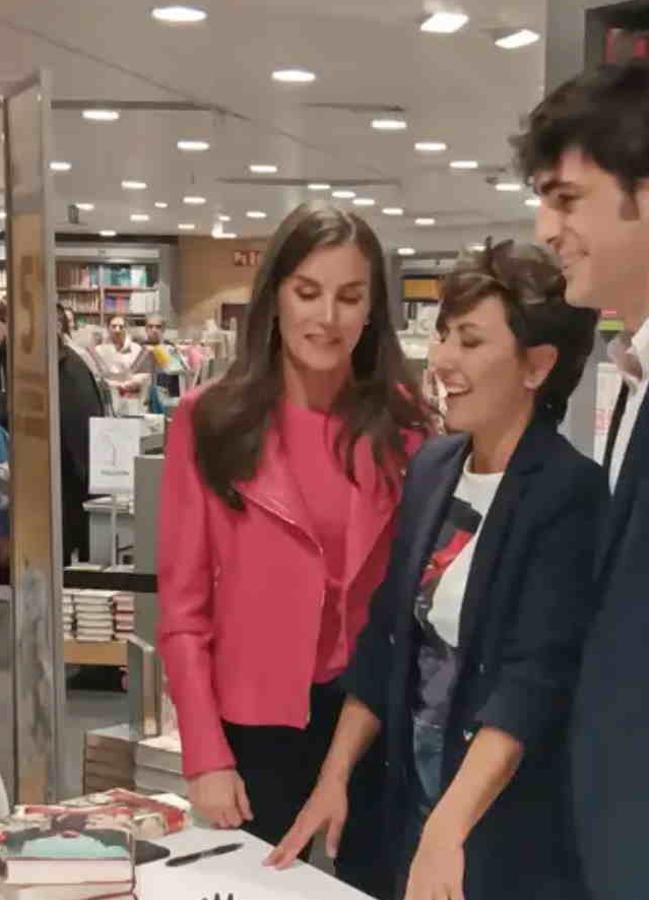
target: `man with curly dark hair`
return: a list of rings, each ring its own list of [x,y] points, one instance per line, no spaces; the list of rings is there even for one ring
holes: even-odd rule
[[[626,330],[611,344],[611,356],[620,369],[623,384],[610,426],[605,459],[613,499],[597,559],[597,599],[601,606],[585,650],[574,715],[572,743],[572,771],[575,817],[585,879],[593,900],[635,900],[648,895],[647,824],[649,817],[649,723],[646,688],[649,683],[649,378],[649,60],[635,60],[623,65],[602,67],[562,85],[532,112],[525,132],[514,139],[522,169],[542,200],[538,220],[538,236],[557,253],[567,284],[566,299],[573,305],[600,309],[616,307]]]

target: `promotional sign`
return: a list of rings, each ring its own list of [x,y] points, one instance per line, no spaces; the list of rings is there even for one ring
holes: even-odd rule
[[[139,454],[142,429],[142,424],[140,418],[90,418],[90,494],[132,494],[134,487],[134,458]]]

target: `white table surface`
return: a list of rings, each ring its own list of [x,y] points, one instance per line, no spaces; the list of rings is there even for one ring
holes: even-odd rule
[[[173,856],[210,848],[221,844],[242,843],[243,847],[235,852],[202,860],[176,868],[166,866],[164,860],[136,867],[138,900],[213,900],[218,891],[222,900],[227,900],[228,893],[232,893],[234,900],[367,900],[367,896],[307,864],[299,862],[287,870],[281,872],[261,866],[271,848],[264,842],[242,831],[222,831],[198,828],[192,828],[153,842],[170,848]]]

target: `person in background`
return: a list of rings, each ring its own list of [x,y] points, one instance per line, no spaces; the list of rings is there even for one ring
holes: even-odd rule
[[[526,131],[517,140],[521,167],[542,200],[537,223],[538,236],[558,255],[567,283],[566,300],[575,306],[596,309],[615,308],[624,323],[624,332],[608,346],[621,375],[622,385],[608,434],[605,462],[613,498],[596,559],[597,595],[601,608],[587,642],[575,707],[572,748],[575,818],[585,878],[592,900],[632,900],[647,896],[647,823],[649,819],[649,717],[647,713],[649,610],[649,252],[649,60],[637,60],[624,65],[606,66],[562,85],[532,112]]]
[[[108,341],[96,347],[94,352],[99,361],[101,374],[110,386],[115,387],[121,396],[138,395],[151,376],[144,373],[134,373],[133,369],[142,353],[142,346],[131,339],[126,327],[125,318],[120,315],[113,315],[109,321],[108,326]]]
[[[58,354],[61,456],[61,468],[64,564],[68,565],[75,554],[80,561],[87,561],[89,557],[89,542],[88,517],[82,505],[89,499],[89,421],[91,417],[100,417],[104,415],[104,407],[98,387],[93,374],[80,356],[63,338],[67,322],[63,307],[58,305]]]
[[[355,764],[383,728],[387,730],[389,794],[388,852],[394,852],[398,898],[410,900],[576,900],[576,868],[569,828],[565,827],[562,748],[584,635],[596,608],[591,571],[599,518],[607,493],[602,469],[581,455],[556,431],[594,343],[595,314],[566,305],[563,276],[543,248],[507,241],[460,260],[444,285],[434,366],[446,390],[448,435],[427,443],[410,466],[387,576],[343,682],[349,694],[315,792],[269,863],[285,867],[315,831],[324,825],[333,851],[347,810],[347,781]]]
[[[158,643],[178,717],[189,796],[197,810],[217,827],[245,827],[266,841],[277,842],[311,792],[344,696],[339,683],[367,617],[373,591],[383,578],[405,463],[428,430],[428,411],[410,375],[391,321],[382,251],[375,234],[363,220],[334,207],[302,205],[285,220],[271,240],[254,285],[241,354],[223,379],[183,398],[170,427],[162,485],[158,574],[160,609]],[[358,799],[336,862],[339,876],[377,895],[384,885],[376,848],[384,764],[378,747],[353,785]]]
[[[157,346],[163,344],[170,344],[171,342],[165,340],[166,322],[162,316],[156,314],[148,316],[145,324],[146,342],[147,346]]]

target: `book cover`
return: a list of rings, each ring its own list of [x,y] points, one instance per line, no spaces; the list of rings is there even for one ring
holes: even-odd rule
[[[0,879],[8,885],[80,885],[98,883],[116,887],[111,893],[127,892],[134,883],[134,844],[132,818],[128,809],[114,806],[79,807],[72,809],[64,806],[24,805],[15,807],[13,815],[0,821]]]
[[[187,811],[180,806],[122,788],[115,788],[99,793],[94,793],[75,800],[65,801],[64,805],[72,807],[91,804],[95,806],[113,806],[118,805],[129,810],[132,816],[135,839],[151,840],[181,831],[191,825],[191,818]]]

